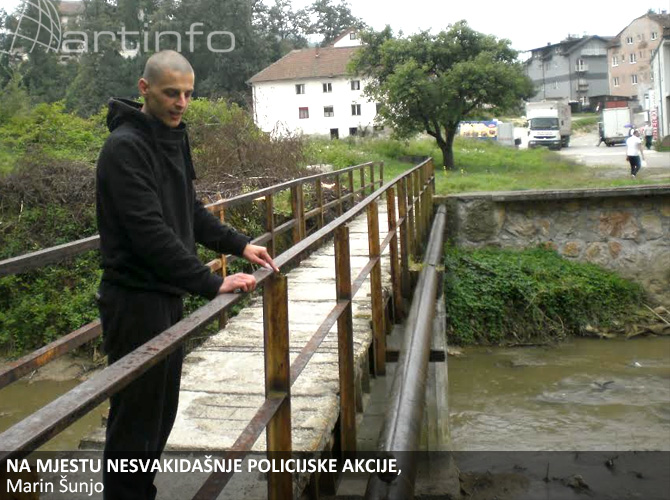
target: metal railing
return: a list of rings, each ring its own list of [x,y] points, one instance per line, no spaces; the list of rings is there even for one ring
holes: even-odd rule
[[[385,499],[389,500],[414,498],[414,486],[417,469],[416,455],[410,453],[418,451],[419,441],[421,435],[431,341],[436,300],[441,280],[441,273],[438,267],[442,259],[443,251],[443,238],[446,222],[446,207],[442,204],[436,212],[425,254],[423,265],[417,284],[404,331],[402,352],[394,376],[389,404],[380,441],[379,450],[384,457],[394,457],[397,462],[397,468],[403,471],[403,475],[375,474],[370,476],[365,496],[369,500]]]
[[[350,193],[344,197],[339,189],[336,201],[321,206],[337,206],[341,214],[306,238],[302,228],[307,217],[321,216],[322,211],[305,211],[300,192],[301,182],[295,181],[216,203],[212,211],[263,195],[272,206],[272,196],[281,189],[291,188],[295,217],[281,229],[292,228],[296,244],[274,259],[280,268],[297,260],[301,254],[334,233],[337,303],[293,362],[289,364],[287,277],[262,269],[254,273],[259,286],[263,286],[265,381],[265,399],[224,458],[240,458],[247,454],[264,429],[267,429],[267,452],[292,452],[291,435],[290,389],[333,326],[337,324],[338,337],[340,402],[339,450],[355,452],[356,444],[352,300],[370,274],[371,283],[372,323],[374,369],[379,375],[385,371],[385,337],[381,267],[381,253],[389,246],[394,304],[399,314],[402,310],[402,297],[410,294],[409,259],[419,251],[430,223],[434,190],[434,166],[430,158],[385,184],[380,172],[379,181],[370,180],[373,186],[379,182],[379,187],[344,213],[344,199],[354,201],[353,174],[355,167],[334,173],[336,180],[345,174],[349,177]],[[49,440],[110,396],[120,390],[179,347],[182,343],[241,300],[242,294],[225,294],[219,296],[173,326],[4,432],[0,436],[0,464],[7,459],[23,457]],[[357,277],[351,280],[348,222],[366,210],[368,220],[369,260]],[[291,473],[269,473],[268,478],[268,498],[293,498]],[[194,498],[203,500],[217,498],[233,473],[215,472],[209,476]],[[378,211],[378,199],[385,195],[388,209],[388,233],[380,245]],[[257,241],[272,241],[280,227],[265,232]],[[362,192],[370,185],[363,183]],[[322,176],[314,176],[306,179],[314,180]],[[396,191],[398,204],[396,217]]]

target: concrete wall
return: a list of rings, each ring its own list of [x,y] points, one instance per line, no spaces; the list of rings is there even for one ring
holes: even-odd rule
[[[506,248],[523,248],[545,243],[567,258],[595,263],[640,283],[654,300],[668,306],[670,302],[670,186],[631,187],[633,188],[485,193],[454,195],[435,200],[447,203],[448,213],[447,239],[461,246],[468,247],[496,246]]]

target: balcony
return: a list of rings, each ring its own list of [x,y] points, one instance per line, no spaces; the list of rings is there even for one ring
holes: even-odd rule
[[[575,71],[578,73],[583,73],[588,71],[588,64],[577,64],[575,67]]]
[[[607,49],[605,48],[586,48],[581,51],[581,55],[584,56],[606,56],[607,54]]]

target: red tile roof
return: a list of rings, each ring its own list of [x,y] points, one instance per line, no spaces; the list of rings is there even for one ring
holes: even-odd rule
[[[279,80],[289,80],[343,76],[348,74],[347,66],[352,56],[359,47],[324,47],[299,50],[294,50],[282,58],[261,71],[249,79],[249,83],[254,83]]]
[[[70,16],[83,14],[85,9],[84,2],[82,1],[61,1],[58,6],[58,10],[61,16]]]

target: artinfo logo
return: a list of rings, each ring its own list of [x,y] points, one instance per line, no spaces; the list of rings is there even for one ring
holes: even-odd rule
[[[15,27],[6,31],[6,45],[0,48],[0,52],[12,55],[30,53],[37,48],[67,55],[73,55],[99,51],[101,40],[120,41],[122,53],[137,53],[141,46],[144,53],[160,51],[161,41],[171,40],[176,46],[176,52],[182,52],[182,34],[175,31],[156,31],[151,41],[147,23],[143,24],[146,29],[142,34],[138,31],[127,31],[123,25],[119,31],[95,31],[90,33],[82,31],[63,31],[58,11],[50,0],[24,0],[18,9]],[[235,35],[228,31],[213,31],[206,34],[206,42],[207,50],[214,53],[223,53],[232,52],[235,48]],[[184,34],[189,52],[194,52],[196,37],[205,36],[205,32],[197,29],[205,24],[195,21]]]

